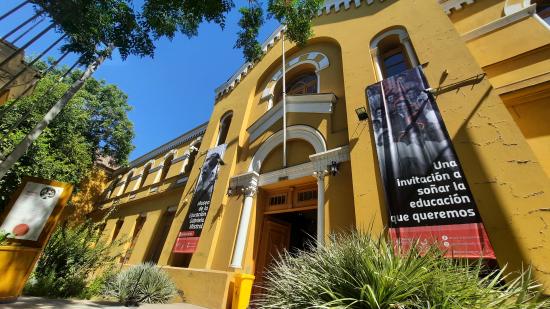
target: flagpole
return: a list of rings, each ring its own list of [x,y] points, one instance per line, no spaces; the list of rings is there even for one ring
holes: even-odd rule
[[[287,134],[286,127],[287,129],[286,118],[286,71],[285,50],[285,46],[284,27],[281,34],[282,46],[282,87],[283,109],[283,168],[287,168]]]

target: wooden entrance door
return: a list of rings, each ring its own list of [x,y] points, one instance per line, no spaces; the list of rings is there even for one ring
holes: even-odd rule
[[[290,245],[291,224],[286,222],[280,221],[267,217],[264,221],[260,243],[255,271],[255,285],[260,285],[263,281],[264,272],[279,255],[284,250],[288,250]],[[253,294],[257,294],[263,292],[255,286]]]

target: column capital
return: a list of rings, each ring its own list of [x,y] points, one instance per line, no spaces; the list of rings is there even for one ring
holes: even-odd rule
[[[229,187],[235,192],[240,192],[236,190],[238,190],[247,197],[251,197],[255,195],[257,191],[258,184],[259,178],[259,173],[252,171],[246,173],[235,176],[230,179]]]
[[[326,170],[321,170],[319,171],[314,171],[313,174],[314,177],[318,179],[316,180],[322,180],[320,181],[324,180],[324,178],[328,173],[328,171]]]
[[[251,184],[248,186],[242,187],[242,193],[243,193],[245,197],[253,197],[256,195],[257,191],[257,184]]]

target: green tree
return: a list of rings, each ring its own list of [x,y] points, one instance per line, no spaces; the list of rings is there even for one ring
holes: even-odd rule
[[[179,32],[189,37],[197,35],[199,25],[204,21],[218,23],[221,27],[225,27],[225,15],[235,6],[232,0],[145,0],[139,11],[131,0],[31,0],[37,7],[37,11],[47,15],[52,19],[57,30],[67,35],[66,44],[62,45],[62,50],[75,52],[81,55],[81,62],[88,66],[80,78],[75,80],[65,92],[45,114],[42,120],[35,125],[26,136],[21,136],[20,141],[4,153],[9,153],[0,164],[0,181],[6,174],[27,151],[67,104],[70,99],[78,92],[85,82],[114,50],[118,50],[123,59],[130,55],[145,56],[154,56],[154,41],[163,37],[171,39]],[[290,40],[303,45],[311,35],[311,21],[320,7],[322,0],[269,0],[268,12],[286,26]],[[248,61],[257,60],[261,55],[259,45],[256,38],[259,27],[263,22],[262,11],[257,9],[262,4],[251,5],[257,1],[250,1],[251,9],[241,11],[244,20],[239,24],[247,28],[240,32],[236,47],[242,47]]]
[[[118,87],[90,77],[84,84],[82,88],[68,103],[66,107],[29,149],[25,154],[0,182],[0,205],[5,203],[11,193],[20,183],[24,176],[34,176],[77,184],[90,170],[94,161],[100,156],[111,157],[117,165],[124,165],[133,147],[131,142],[134,135],[132,123],[127,119],[127,113],[131,108],[127,102],[127,96]],[[70,87],[73,81],[79,78],[82,72],[74,71],[60,83],[63,68],[51,72],[42,78],[31,96],[21,98],[16,106],[5,114],[0,125],[0,131],[3,135],[0,147],[1,152],[12,148],[43,117],[43,113]],[[1,106],[0,111],[7,107]]]

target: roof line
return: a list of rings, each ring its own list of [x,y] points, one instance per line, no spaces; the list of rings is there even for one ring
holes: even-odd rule
[[[173,139],[154,149],[135,159],[131,161],[127,167],[117,169],[117,172],[122,169],[130,169],[140,165],[163,153],[167,152],[188,141],[199,136],[202,136],[206,130],[208,122],[206,122],[192,129]]]

